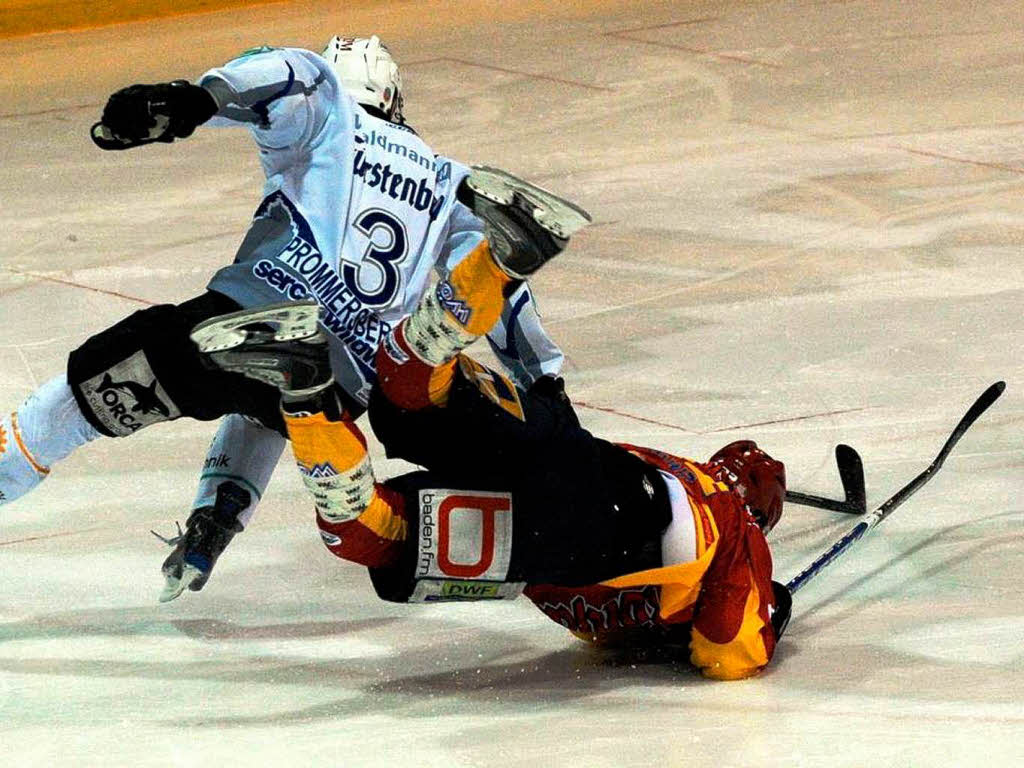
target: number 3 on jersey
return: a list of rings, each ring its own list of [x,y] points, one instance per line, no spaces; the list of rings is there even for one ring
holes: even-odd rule
[[[398,265],[407,255],[408,240],[404,224],[393,215],[381,209],[369,209],[359,214],[352,225],[369,240],[362,262],[358,265],[343,263],[342,274],[346,285],[358,299],[370,306],[388,305],[400,289],[401,275]]]

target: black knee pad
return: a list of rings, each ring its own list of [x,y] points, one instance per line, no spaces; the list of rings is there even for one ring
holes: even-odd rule
[[[278,409],[278,392],[271,386],[205,367],[189,335],[191,329],[201,320],[238,309],[238,304],[223,295],[209,292],[180,305],[160,305],[141,310],[91,338],[70,354],[68,364],[68,380],[80,408],[90,422],[102,433],[109,436],[128,436],[149,425],[186,416],[202,420],[211,420],[229,413],[241,413],[252,416],[283,432],[283,425]]]
[[[182,336],[183,328],[175,306],[160,305],[136,312],[108,329],[92,337],[70,354],[68,364],[68,381],[83,412],[96,428],[110,436],[125,436],[151,424],[176,418],[182,415],[182,410],[167,389],[167,378],[161,381],[155,370],[172,355],[181,356],[181,343],[174,344],[175,337]]]

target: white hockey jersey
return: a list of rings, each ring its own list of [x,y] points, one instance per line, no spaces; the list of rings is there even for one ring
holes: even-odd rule
[[[437,270],[444,275],[482,239],[482,225],[470,210],[456,200],[455,191],[469,169],[435,153],[411,129],[370,116],[340,86],[324,58],[302,49],[263,47],[205,73],[199,81],[215,98],[220,109],[209,125],[247,125],[257,143],[266,179],[263,201],[233,263],[218,272],[208,286],[247,306],[314,297],[322,307],[336,379],[354,398],[365,405],[373,382],[375,350],[390,328],[414,309]],[[489,337],[493,348],[518,382],[524,386],[543,373],[557,374],[563,355],[541,328],[531,294],[525,285],[508,300],[502,320]]]

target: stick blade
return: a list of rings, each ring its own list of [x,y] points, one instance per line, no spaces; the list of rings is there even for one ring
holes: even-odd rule
[[[1006,387],[1005,381],[997,381],[986,389],[973,404],[957,425],[937,456],[932,465],[933,470],[940,468],[949,454],[960,439],[973,424],[1002,394]]]
[[[847,444],[838,444],[835,450],[837,465],[845,495],[847,509],[845,511],[851,514],[862,515],[867,513],[865,480],[862,460],[856,450]]]

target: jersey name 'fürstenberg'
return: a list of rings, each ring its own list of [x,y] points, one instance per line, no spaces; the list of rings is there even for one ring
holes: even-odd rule
[[[364,159],[365,150],[361,148],[356,151],[353,167],[355,177],[362,179],[363,183],[395,200],[405,203],[419,211],[429,210],[431,222],[437,218],[445,202],[445,195],[435,198],[432,186],[428,186],[428,178],[415,179],[393,171],[390,164],[370,163]]]

